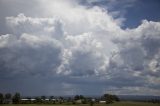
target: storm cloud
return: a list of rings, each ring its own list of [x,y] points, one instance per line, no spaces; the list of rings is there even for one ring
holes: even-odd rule
[[[19,6],[16,10],[13,10],[14,15],[9,13],[4,15],[1,19],[4,24],[0,25],[1,29],[5,30],[2,35],[0,35],[0,84],[1,82],[0,92],[14,92],[18,91],[25,95],[59,95],[90,94],[102,94],[108,92],[116,94],[141,94],[160,95],[160,77],[159,79],[160,71],[160,22],[156,22],[144,20],[142,22],[137,28],[129,29],[122,29],[123,22],[122,18],[116,18],[105,9],[99,6],[92,6],[89,8],[74,0],[65,1],[65,0],[52,1],[48,0],[44,1],[32,0],[37,3],[37,7],[32,9],[34,10],[27,14],[28,8]],[[13,5],[18,5],[26,1],[21,2],[16,0]],[[8,4],[9,0],[3,1],[0,2],[7,6]],[[6,10],[6,11],[11,10],[12,6]],[[5,13],[5,10],[0,10],[4,13]],[[31,6],[33,4],[27,4]],[[22,7],[22,11],[20,11]]]

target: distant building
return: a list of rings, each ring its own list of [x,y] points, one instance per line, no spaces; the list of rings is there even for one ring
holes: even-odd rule
[[[56,99],[49,99],[52,101],[56,101]]]
[[[74,101],[77,103],[82,103],[82,100],[80,99],[78,100]]]
[[[35,101],[37,99],[30,99],[31,101]]]
[[[106,101],[101,101],[103,100],[99,101],[99,103],[106,103]]]
[[[91,98],[92,102],[93,102],[97,101],[93,98],[92,100]]]
[[[45,99],[45,101],[49,101],[49,99]]]
[[[21,101],[29,101],[31,99],[23,98],[22,97]]]
[[[37,99],[31,99],[33,98],[30,99],[26,98],[22,98],[21,101],[35,101]]]

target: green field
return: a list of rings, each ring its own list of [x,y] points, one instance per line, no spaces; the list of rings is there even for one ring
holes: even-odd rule
[[[117,103],[109,104],[95,104],[92,106],[160,106],[160,104],[147,103],[139,102],[115,102]],[[91,106],[88,104],[81,104],[71,105],[57,104],[4,104],[0,106]]]

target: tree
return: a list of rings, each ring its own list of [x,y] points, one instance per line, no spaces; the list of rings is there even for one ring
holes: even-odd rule
[[[55,104],[55,100],[52,99],[56,98],[54,96],[50,96],[49,101],[50,99],[51,103]]]
[[[67,102],[72,102],[72,98],[70,97],[68,97],[67,100]]]
[[[5,99],[11,99],[12,95],[10,93],[6,93],[8,94],[5,94]]]
[[[90,104],[90,106],[93,106],[93,101],[91,99]]]
[[[79,99],[84,99],[84,96],[83,95],[79,95]]]
[[[108,94],[104,94],[104,97],[106,101],[106,105],[107,104],[113,103],[113,100],[112,95]]]
[[[62,104],[62,103],[64,99],[64,98],[60,96],[59,99],[59,103]]]
[[[2,93],[0,93],[0,104],[4,104],[3,103],[4,98]]]
[[[109,94],[104,94],[103,97],[106,101],[106,105],[107,104],[113,103],[113,101],[119,101],[119,100],[118,96]]]
[[[82,99],[82,103],[85,104],[87,103],[87,99],[85,97]]]
[[[35,103],[41,103],[42,102],[40,97],[36,97],[35,99]]]
[[[80,96],[79,95],[75,95],[74,98],[74,100],[79,100],[80,98]]]
[[[4,100],[5,104],[9,104],[11,101],[12,95],[10,93],[6,93],[8,94],[5,94],[5,102]]]
[[[45,103],[46,101],[45,102],[46,96],[41,96],[41,99],[42,103]]]
[[[54,96],[50,96],[50,100],[54,99]]]
[[[13,104],[19,104],[20,102],[20,93],[15,93],[15,94],[12,99]]]
[[[107,95],[106,100],[106,104],[114,103],[113,102],[113,100],[112,95]]]
[[[44,100],[47,98],[45,96],[41,96],[41,99]]]
[[[119,102],[117,101],[121,101],[120,100],[117,95],[112,95],[113,100]]]
[[[91,97],[89,100],[90,106],[93,106],[94,103]]]

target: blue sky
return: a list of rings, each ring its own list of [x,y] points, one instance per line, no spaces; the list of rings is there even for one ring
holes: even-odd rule
[[[157,11],[160,10],[160,4],[159,0],[80,0],[32,0],[28,2],[25,0],[0,0],[0,84],[1,82],[0,92],[5,93],[9,92],[12,93],[19,92],[23,95],[27,96],[46,95],[74,95],[78,94],[87,95],[101,95],[105,93],[134,95],[160,95],[160,45],[160,13]]]
[[[143,19],[146,19],[150,21],[159,21],[160,19],[160,12],[159,14],[160,6],[160,1],[158,0],[94,0],[90,4],[90,1],[83,0],[80,2],[84,5],[95,6],[99,6],[105,8],[110,12],[114,11],[118,11],[121,12],[117,15],[121,17],[121,16],[125,17],[124,26],[121,27],[123,28],[135,28],[140,24]]]
[[[160,1],[158,0],[138,0],[140,1],[136,1],[133,7],[127,9],[126,15],[125,16],[127,19],[125,23],[125,27],[134,28],[138,26],[141,22],[142,19],[146,19],[150,21],[160,21],[160,13],[158,12],[160,9]]]

